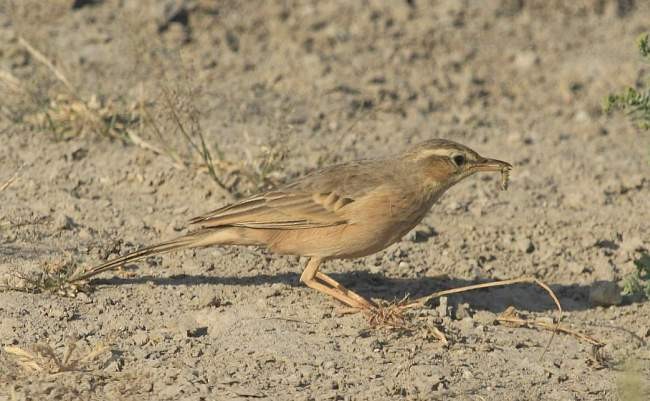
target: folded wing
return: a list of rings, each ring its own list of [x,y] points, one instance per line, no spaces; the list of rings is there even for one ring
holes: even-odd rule
[[[253,228],[278,229],[298,229],[331,226],[346,223],[347,219],[342,210],[346,206],[355,201],[342,196],[333,191],[321,193],[302,192],[272,191],[263,194],[251,197],[192,219],[190,223],[199,225],[203,228],[211,228],[223,226],[235,226]]]
[[[334,166],[315,172],[279,189],[250,197],[235,203],[215,210],[191,220],[191,224],[195,224],[203,228],[212,228],[224,226],[233,226],[269,229],[300,229],[333,226],[347,223],[353,216],[352,210],[355,202],[381,184],[387,177],[380,177],[375,173],[382,161],[363,161]]]

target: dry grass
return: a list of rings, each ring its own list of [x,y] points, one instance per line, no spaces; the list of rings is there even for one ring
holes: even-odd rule
[[[20,172],[22,168],[22,165],[14,174],[3,183],[0,184],[0,193],[1,193],[7,189],[14,183],[18,180]],[[0,229],[1,229],[6,226],[12,225],[10,222],[6,221],[6,217],[1,215],[0,220]]]
[[[57,261],[49,262],[42,266],[40,271],[26,273],[15,271],[10,271],[0,285],[0,291],[15,291],[31,293],[40,293],[47,292],[68,297],[75,297],[81,291],[86,293],[90,289],[82,284],[70,283],[69,279],[76,274],[80,266],[68,255],[66,258]]]
[[[57,141],[85,135],[95,135],[132,144],[152,153],[166,156],[175,168],[207,173],[224,194],[232,200],[245,194],[269,188],[277,184],[283,161],[287,153],[280,141],[271,141],[255,154],[248,153],[245,161],[229,161],[217,143],[209,145],[200,122],[201,113],[194,103],[197,96],[188,78],[183,79],[173,87],[165,82],[174,80],[162,79],[157,94],[145,93],[142,89],[138,99],[127,104],[124,100],[111,100],[97,94],[85,98],[80,95],[78,90],[56,64],[23,37],[19,37],[18,43],[48,71],[53,79],[59,83],[58,88],[47,95],[5,71],[0,71],[0,83],[25,100],[37,111],[24,114],[21,119],[24,123],[51,133]],[[30,85],[44,86],[37,82]]]
[[[534,319],[523,318],[521,313],[512,306],[510,306],[497,317],[497,321],[511,327],[520,327],[537,328],[570,335],[580,340],[588,343],[598,348],[602,347],[606,344],[593,337],[569,328],[554,322],[552,319],[546,317],[542,317]]]
[[[90,371],[96,368],[96,364],[103,355],[110,351],[109,347],[103,344],[99,343],[84,350],[80,349],[78,340],[73,338],[69,338],[66,344],[65,350],[61,358],[56,352],[54,348],[47,344],[36,344],[28,349],[12,346],[4,347],[5,353],[19,366],[28,373],[38,373],[55,374],[63,372],[78,371]]]
[[[87,99],[83,98],[61,70],[45,55],[41,52],[25,38],[19,37],[18,42],[21,47],[30,54],[32,58],[40,63],[60,85],[50,93],[44,94],[41,88],[48,86],[41,82],[28,82],[22,81],[7,72],[0,74],[0,81],[16,95],[29,104],[28,111],[19,113],[22,122],[34,127],[46,130],[52,134],[56,140],[64,140],[91,132],[103,136],[114,139],[128,140],[128,128],[139,118],[134,112],[110,101],[102,101],[98,95],[94,94]]]
[[[196,95],[188,78],[177,81],[170,79],[161,82],[176,82],[176,87],[163,83],[154,94],[140,91],[139,100],[126,104],[124,100],[112,101],[96,94],[84,98],[74,84],[50,57],[46,56],[24,37],[18,37],[18,45],[43,67],[50,81],[55,82],[46,93],[41,88],[49,85],[39,81],[22,81],[8,72],[0,71],[0,83],[32,106],[27,109],[36,111],[20,113],[22,122],[41,130],[52,133],[56,140],[66,140],[80,136],[93,135],[132,144],[144,150],[167,157],[175,168],[192,170],[201,173],[207,173],[226,197],[232,200],[249,193],[267,189],[276,185],[279,181],[282,164],[287,152],[281,141],[271,142],[266,146],[257,147],[257,153],[248,152],[244,161],[229,162],[217,144],[209,146],[200,122],[201,113],[194,103]],[[68,282],[76,269],[76,264],[70,261],[50,263],[35,273],[10,272],[0,284],[0,290],[10,290],[34,293],[48,292],[73,297],[83,288]],[[9,187],[18,178],[17,174],[0,185],[0,192]]]
[[[92,132],[109,138],[125,140],[129,139],[127,127],[138,118],[131,112],[122,112],[117,110],[117,106],[109,102],[101,102],[95,94],[86,101],[66,93],[61,93],[49,101],[46,107],[41,111],[25,116],[24,121],[30,125],[51,132],[57,140],[65,140],[76,137],[88,132]]]
[[[27,274],[15,271],[9,273],[5,275],[4,279],[0,284],[0,291],[5,290],[9,290],[36,293],[49,291],[62,295],[74,297],[81,287],[67,283],[69,277],[73,272],[73,265],[71,257],[68,255],[66,260],[51,262],[42,267],[42,271],[34,273]],[[0,228],[8,226],[15,228],[26,225],[38,224],[42,222],[42,218],[33,221],[17,223],[6,221],[3,216],[0,220]],[[22,166],[10,178],[0,185],[0,194],[18,180]]]
[[[23,95],[26,93],[26,89],[21,81],[8,71],[0,68],[0,92],[8,94],[15,98]],[[4,115],[7,119],[11,120],[12,114],[11,110],[4,104],[0,106],[0,115]]]
[[[402,329],[408,329],[408,324],[403,312],[405,311],[403,307],[408,298],[406,297],[399,301],[389,302],[383,303],[373,310],[364,311],[367,316],[369,325],[374,328],[388,327]]]
[[[175,86],[162,83],[155,98],[161,100],[156,102],[147,101],[143,89],[137,107],[140,117],[137,129],[129,130],[129,136],[134,143],[141,147],[166,156],[177,169],[189,169],[208,174],[217,185],[231,201],[244,195],[263,190],[277,185],[283,161],[287,154],[287,149],[278,141],[270,141],[265,145],[257,147],[257,152],[253,153],[246,148],[246,158],[242,161],[233,161],[226,155],[217,142],[209,145],[200,121],[201,114],[193,100],[199,96],[185,73],[183,78],[179,79]],[[244,131],[243,136],[248,141],[248,135]],[[174,81],[163,78],[163,82]],[[159,69],[165,68],[159,62]],[[183,65],[177,68],[184,71]]]
[[[84,98],[74,84],[50,57],[46,56],[24,37],[18,37],[18,44],[45,70],[50,80],[56,82],[46,94],[40,87],[49,86],[39,81],[22,81],[8,72],[0,71],[0,83],[29,104],[34,112],[18,113],[22,122],[41,130],[52,133],[56,140],[67,140],[78,136],[93,135],[132,144],[144,150],[167,157],[175,168],[192,170],[201,173],[207,173],[226,197],[232,200],[249,193],[270,188],[278,183],[286,150],[279,141],[258,148],[256,153],[247,152],[245,160],[235,162],[227,160],[217,143],[209,147],[200,120],[200,112],[194,103],[196,95],[188,78],[178,81],[175,87],[165,84],[160,84],[158,93],[146,94],[141,89],[139,99],[127,105],[124,100],[112,101],[96,94]],[[78,285],[69,283],[68,279],[73,275],[76,264],[67,261],[48,264],[35,273],[10,272],[0,286],[0,290],[11,290],[35,293],[47,292],[74,297],[80,289]],[[17,174],[0,185],[0,192],[9,187],[18,178]]]
[[[239,175],[245,177],[247,182],[243,187],[241,193],[249,193],[263,191],[277,186],[283,178],[283,161],[287,158],[289,151],[287,147],[279,140],[273,140],[264,145],[260,146],[257,154],[252,154],[246,147],[246,161],[238,168]]]
[[[399,301],[384,303],[374,310],[366,312],[369,324],[373,329],[385,329],[396,330],[401,332],[410,334],[415,332],[424,333],[425,337],[434,339],[439,342],[442,346],[449,346],[449,341],[446,336],[439,328],[434,325],[416,323],[407,319],[406,313],[407,297]]]
[[[0,184],[0,192],[2,192],[11,186],[18,178],[20,173],[21,167],[8,179],[4,182],[5,183]]]
[[[555,321],[551,318],[540,318],[532,320],[522,318],[515,308],[510,305],[496,320],[502,324],[506,324],[512,327],[526,327],[552,331],[552,335],[542,355],[546,353],[556,333],[568,334],[599,348],[606,344],[592,337],[561,325],[562,313],[562,308],[558,298],[550,287],[536,278],[525,277],[517,279],[504,280],[439,291],[411,302],[407,298],[380,306],[376,309],[367,313],[370,326],[377,328],[393,328],[401,330],[409,330],[413,327],[406,319],[404,312],[408,310],[425,307],[433,299],[454,294],[499,286],[507,286],[525,283],[533,283],[545,290],[556,305],[558,315]],[[442,343],[447,344],[447,340],[443,333],[436,329],[435,335]]]

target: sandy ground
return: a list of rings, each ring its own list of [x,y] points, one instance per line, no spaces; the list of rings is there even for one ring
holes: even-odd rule
[[[66,372],[29,372],[5,351],[0,351],[0,400],[86,399],[161,400],[265,399],[280,400],[646,400],[650,398],[650,303],[625,299],[619,306],[594,306],[588,295],[604,283],[620,283],[650,246],[650,138],[621,116],[604,116],[600,105],[609,92],[640,81],[643,67],[633,44],[638,35],[650,29],[650,7],[646,1],[598,0],[384,1],[50,1],[0,1],[0,68],[4,73],[0,110],[0,184],[18,172],[18,179],[0,194],[0,273],[7,279],[73,263],[85,267],[180,233],[189,218],[228,203],[231,196],[195,163],[199,159],[178,130],[169,111],[177,110],[194,135],[199,126],[217,163],[217,175],[234,194],[245,194],[334,162],[389,155],[428,138],[445,137],[514,164],[510,191],[499,191],[497,176],[473,177],[450,190],[414,232],[389,249],[361,260],[328,262],[324,270],[346,285],[376,300],[391,300],[477,282],[534,275],[552,285],[565,309],[563,325],[607,343],[600,349],[570,335],[557,334],[546,352],[551,332],[497,324],[496,318],[510,305],[529,319],[553,317],[554,305],[539,287],[523,285],[459,295],[406,315],[410,330],[373,329],[362,315],[338,316],[339,305],[297,282],[304,259],[274,256],[258,249],[236,247],[179,252],[151,259],[93,279],[86,290],[71,298],[47,291],[35,294],[8,290],[0,292],[0,344],[28,350],[45,343],[61,358],[68,343],[77,341]],[[80,99],[107,119],[93,125],[64,107]],[[139,134],[141,145],[100,133],[110,120]],[[46,57],[70,84],[66,86],[25,44]],[[102,343],[109,347],[95,358],[80,359]],[[434,326],[447,336],[447,346],[435,337]],[[145,126],[156,120],[161,137]],[[143,142],[156,145],[161,153],[145,149]],[[44,111],[56,120],[43,124]]]

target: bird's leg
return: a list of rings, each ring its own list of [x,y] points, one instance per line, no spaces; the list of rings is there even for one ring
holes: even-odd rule
[[[349,306],[353,308],[364,309],[370,309],[374,308],[374,304],[357,294],[348,290],[337,282],[324,274],[318,272],[319,267],[322,260],[319,258],[311,258],[307,264],[305,269],[301,275],[300,281],[304,282],[307,286],[325,294],[329,295]]]
[[[318,271],[315,276],[318,279],[329,285],[333,288],[340,291],[346,295],[353,299],[358,303],[364,305],[364,308],[369,309],[375,308],[376,304],[373,302],[368,300],[362,296],[353,291],[348,289],[344,286],[327,275],[323,273]]]

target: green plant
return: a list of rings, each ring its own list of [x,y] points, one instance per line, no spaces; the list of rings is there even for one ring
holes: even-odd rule
[[[634,261],[636,271],[628,275],[623,282],[623,290],[621,294],[634,297],[643,297],[650,299],[650,254],[642,254],[640,258]]]
[[[606,98],[604,108],[607,113],[615,111],[619,111],[623,112],[627,115],[641,128],[646,130],[650,130],[650,88],[644,88],[638,89],[629,87],[618,93],[612,93]],[[645,59],[650,61],[650,34],[645,34],[640,37],[638,41],[638,47],[640,55]]]
[[[643,57],[649,57],[650,55],[650,34],[645,34],[647,35],[643,36],[639,39],[639,48],[640,52]]]

